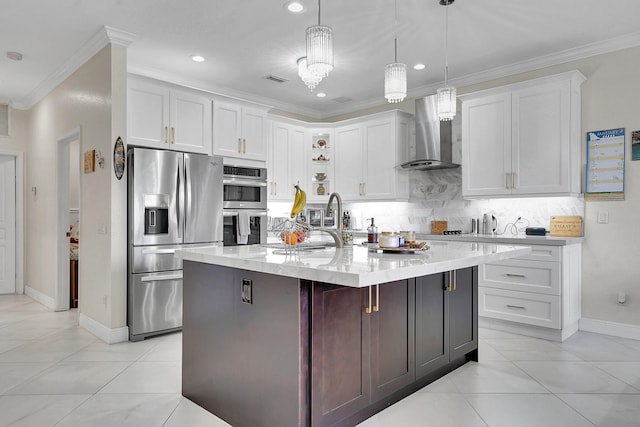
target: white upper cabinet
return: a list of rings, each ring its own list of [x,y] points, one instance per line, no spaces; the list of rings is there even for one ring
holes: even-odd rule
[[[273,201],[293,201],[295,194],[294,184],[299,184],[304,191],[309,190],[306,181],[306,166],[305,145],[307,132],[302,127],[276,121],[271,121],[271,136],[269,140],[268,160],[267,164],[268,174],[268,200]]]
[[[580,194],[580,84],[586,79],[579,72],[574,71],[462,96],[462,147],[463,163],[462,174],[463,196],[468,198],[483,197],[572,195]]]
[[[335,187],[344,200],[407,200],[409,195],[409,176],[407,171],[403,171],[398,167],[407,157],[411,120],[410,115],[397,111],[392,111],[350,122],[346,125],[337,127],[335,131]]]
[[[128,144],[141,146],[207,154],[212,154],[212,119],[211,100],[205,95],[193,91],[176,89],[170,85],[148,81],[137,77],[128,79],[128,104],[127,108]]]
[[[229,157],[263,161],[267,161],[267,128],[268,128],[266,111],[260,109],[229,102],[214,100],[213,105],[213,154]]]

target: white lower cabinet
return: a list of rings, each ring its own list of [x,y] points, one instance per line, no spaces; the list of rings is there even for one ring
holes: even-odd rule
[[[524,257],[511,259],[495,263],[481,265],[479,269],[479,314],[487,326],[534,336],[562,341],[577,331],[581,312],[581,243],[563,246],[532,245],[532,253]]]

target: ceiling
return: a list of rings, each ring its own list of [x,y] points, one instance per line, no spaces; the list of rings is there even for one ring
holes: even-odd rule
[[[299,14],[291,14],[283,6],[286,0],[17,0],[3,2],[0,18],[0,101],[28,109],[42,82],[51,82],[105,25],[137,36],[128,49],[128,71],[262,103],[280,109],[318,119],[383,104],[384,66],[394,59],[394,32],[398,40],[398,61],[407,63],[409,98],[434,92],[444,79],[445,8],[437,0],[397,0],[397,26],[394,17],[394,0],[323,0],[321,23],[332,27],[334,34],[335,68],[313,93],[297,77],[296,59],[305,55],[305,28],[318,22],[318,3],[314,0],[301,0],[306,10]],[[537,68],[612,50],[640,45],[638,26],[639,0],[457,0],[449,8],[449,79],[451,84],[467,84],[502,75]],[[23,61],[11,61],[5,54],[11,50],[23,53]],[[207,61],[198,64],[189,58],[195,54],[203,55]],[[417,61],[427,64],[426,70],[416,71],[411,68]],[[267,79],[268,74],[289,80],[280,84]],[[327,93],[325,98],[315,97],[318,90]]]

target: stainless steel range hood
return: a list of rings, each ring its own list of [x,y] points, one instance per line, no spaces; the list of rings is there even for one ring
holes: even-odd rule
[[[453,163],[452,157],[453,143],[453,133],[454,121],[461,119],[458,113],[454,120],[440,122],[437,116],[437,95],[432,95],[422,98],[416,99],[415,106],[416,154],[415,159],[401,164],[402,168],[418,170],[456,168],[461,165]]]

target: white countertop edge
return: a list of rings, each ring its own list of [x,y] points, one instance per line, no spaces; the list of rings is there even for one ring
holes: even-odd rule
[[[459,241],[489,243],[510,244],[539,245],[563,246],[582,243],[584,240],[584,236],[576,237],[562,237],[545,235],[545,236],[518,235],[514,236],[510,235],[495,235],[473,234],[469,233],[457,235],[427,234],[418,232],[416,235],[417,240],[426,241],[432,240],[445,241]],[[363,231],[354,231],[353,234],[356,237],[366,237],[367,233]]]
[[[337,268],[321,268],[325,266],[285,264],[287,259],[284,255],[278,256],[279,263],[262,259],[253,259],[248,252],[252,251],[256,254],[270,254],[272,250],[264,248],[246,249],[247,256],[241,256],[230,251],[225,253],[224,248],[202,248],[184,249],[176,251],[176,255],[184,260],[217,265],[264,273],[354,287],[362,287],[468,267],[489,262],[494,262],[510,258],[526,255],[531,252],[531,247],[524,246],[495,245],[495,253],[476,253],[470,250],[464,255],[453,255],[450,259],[435,260],[431,262],[429,257],[424,264],[410,265],[387,269],[379,269],[372,271],[341,271]],[[389,263],[398,262],[409,259],[405,255],[393,254],[376,254],[377,258]],[[333,254],[333,259],[340,260],[349,254],[345,251],[354,250],[354,248],[335,250],[343,252],[334,253],[334,249],[328,249],[322,255],[326,256]],[[426,255],[411,255],[412,259],[419,261],[419,257],[426,256],[432,256],[429,251],[446,251],[449,245],[442,247],[435,246],[428,250]],[[367,248],[357,248],[359,252]],[[455,242],[446,242],[455,245]]]

